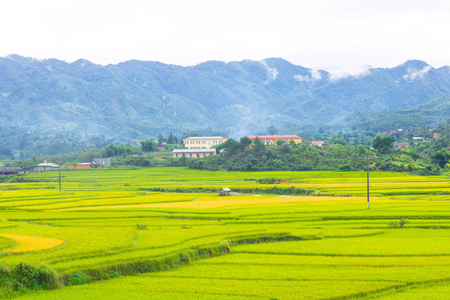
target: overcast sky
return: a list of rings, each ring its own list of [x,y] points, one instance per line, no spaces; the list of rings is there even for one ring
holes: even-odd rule
[[[15,54],[42,59],[55,58],[71,62],[81,57],[102,65],[134,59],[155,61],[186,66],[210,60],[230,61],[247,59],[258,60],[271,57],[279,57],[305,67],[341,72],[355,73],[369,65],[375,67],[392,67],[410,59],[423,60],[435,67],[450,65],[450,0],[310,0],[306,1],[224,0],[77,0],[6,0],[1,2],[0,33],[0,56]]]

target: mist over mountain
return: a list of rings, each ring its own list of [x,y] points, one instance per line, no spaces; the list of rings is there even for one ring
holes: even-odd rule
[[[57,130],[69,131],[82,136],[106,135],[120,141],[146,138],[157,135],[161,132],[180,134],[192,131],[225,131],[230,136],[240,137],[246,134],[264,133],[268,126],[274,125],[283,133],[295,133],[306,125],[322,126],[327,125],[342,128],[349,128],[370,112],[395,111],[407,110],[439,97],[450,95],[450,70],[448,66],[435,68],[422,61],[412,60],[394,68],[373,68],[360,75],[336,78],[326,71],[309,69],[278,58],[272,58],[259,61],[246,60],[238,62],[209,61],[195,66],[185,67],[154,62],[133,60],[113,65],[101,66],[82,59],[69,63],[55,59],[39,60],[11,55],[0,59],[0,125],[17,126],[30,130],[44,131]],[[429,106],[438,107],[442,104],[438,99],[426,105],[427,111],[435,111]]]

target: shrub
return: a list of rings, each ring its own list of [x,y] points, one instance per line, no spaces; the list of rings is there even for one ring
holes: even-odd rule
[[[87,283],[91,281],[91,277],[87,274],[83,272],[79,271],[77,272],[75,272],[68,276],[65,281],[66,285],[70,286],[71,285],[79,285]]]
[[[392,228],[404,228],[406,223],[408,222],[402,218],[398,222],[396,221],[389,223],[389,227]]]
[[[140,224],[136,224],[136,229],[139,230],[147,230],[147,225]]]
[[[29,289],[33,290],[42,289],[54,289],[60,286],[61,284],[59,275],[53,270],[47,266],[37,266],[29,265],[24,263],[20,263],[14,267],[11,272],[11,277],[13,284],[15,290]]]
[[[10,298],[12,293],[13,293],[13,286],[11,280],[11,272],[9,268],[5,266],[0,266],[0,298]]]

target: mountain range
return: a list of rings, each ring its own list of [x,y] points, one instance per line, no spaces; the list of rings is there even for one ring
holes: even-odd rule
[[[211,132],[223,132],[232,137],[240,137],[244,135],[265,133],[268,126],[275,126],[282,133],[294,133],[306,126],[333,126],[346,129],[365,122],[375,116],[381,117],[396,114],[408,114],[408,110],[420,109],[421,105],[429,112],[430,123],[445,119],[445,115],[437,120],[433,119],[440,106],[448,109],[450,90],[450,66],[435,68],[422,61],[412,60],[393,68],[372,68],[359,75],[336,78],[328,72],[298,66],[279,58],[271,58],[258,61],[246,60],[235,62],[210,61],[187,67],[165,64],[158,62],[132,60],[117,64],[103,66],[81,59],[71,63],[53,59],[40,60],[14,55],[0,58],[0,125],[17,126],[28,130],[45,131],[68,131],[83,136],[104,135],[122,141],[152,137],[164,132],[179,135],[190,131]]]

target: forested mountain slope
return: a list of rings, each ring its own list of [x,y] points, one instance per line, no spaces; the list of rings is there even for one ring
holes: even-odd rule
[[[223,130],[236,137],[251,133],[262,133],[272,124],[284,132],[296,132],[305,124],[344,126],[350,127],[357,114],[386,110],[405,110],[441,96],[450,95],[450,67],[434,68],[421,61],[409,61],[395,68],[381,68],[371,69],[361,75],[335,79],[330,73],[294,65],[283,59],[274,58],[257,61],[246,60],[238,62],[209,61],[195,66],[185,67],[154,62],[133,60],[113,65],[101,66],[82,59],[69,64],[55,59],[41,60],[11,55],[0,59],[0,125],[17,126],[25,129],[42,130],[65,130],[81,135],[105,135],[121,140],[139,139],[154,136],[164,131],[180,134],[194,130]]]

